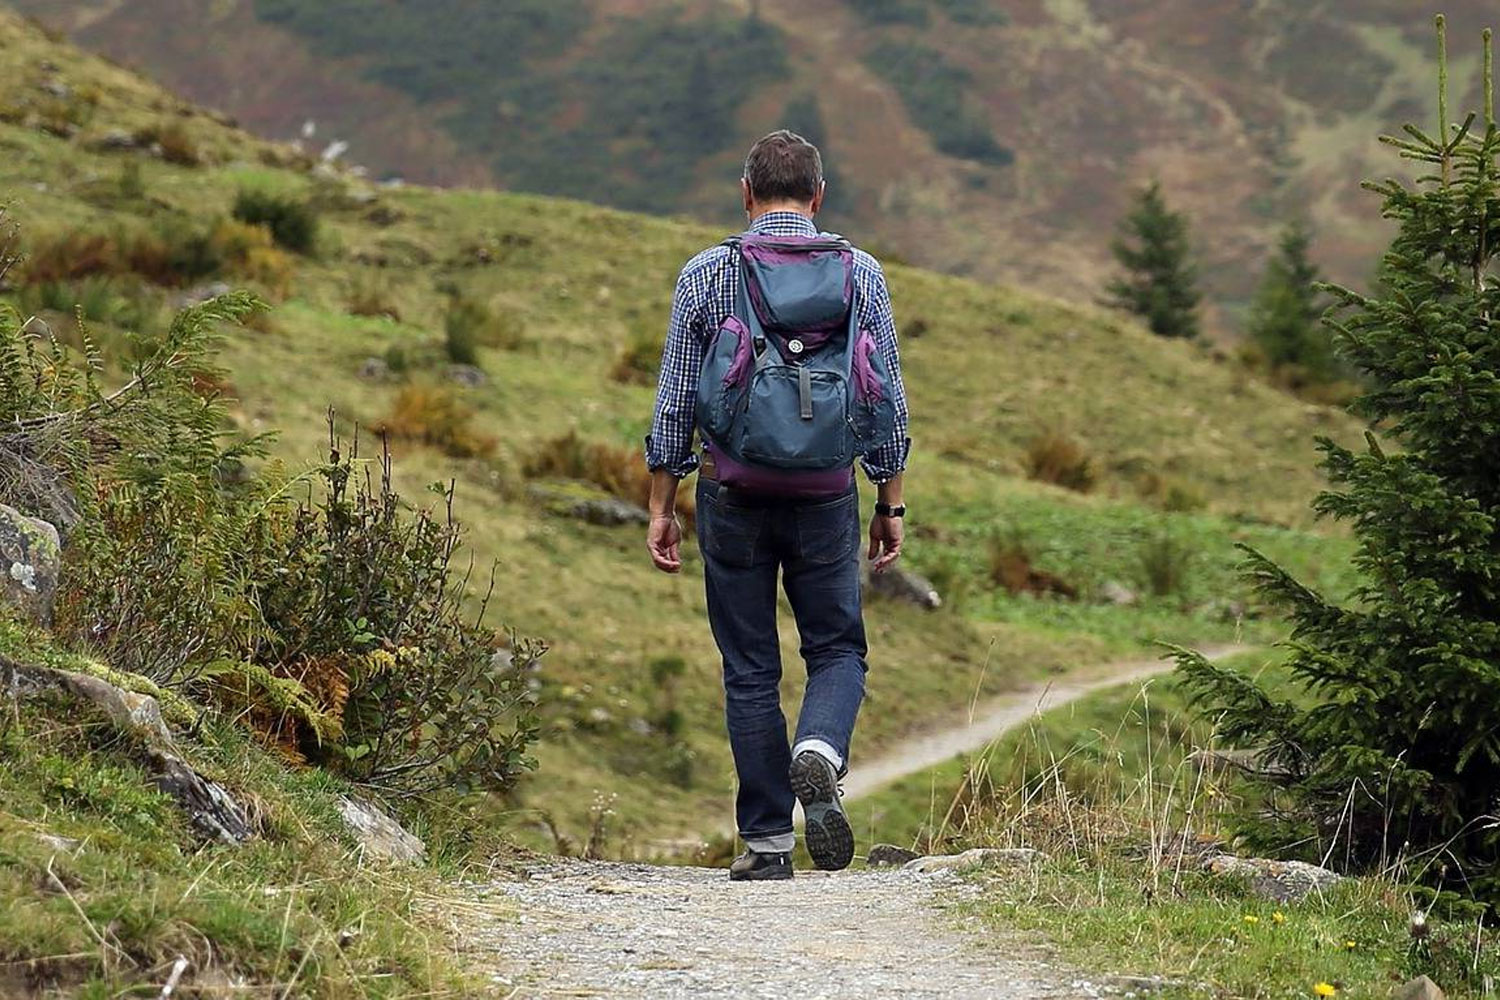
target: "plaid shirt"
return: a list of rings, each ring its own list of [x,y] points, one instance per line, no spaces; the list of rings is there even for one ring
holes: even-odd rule
[[[656,406],[650,435],[646,439],[646,462],[652,470],[664,468],[680,479],[699,466],[693,445],[697,391],[703,356],[711,338],[734,309],[740,276],[733,250],[718,245],[700,253],[688,262],[678,278],[660,372]],[[880,264],[869,254],[856,249],[853,264],[861,326],[870,331],[889,366],[894,385],[897,419],[891,439],[861,460],[870,481],[879,485],[903,471],[910,448],[907,405],[889,293]],[[794,212],[770,212],[756,219],[749,232],[782,236],[814,236],[819,232],[810,219]]]

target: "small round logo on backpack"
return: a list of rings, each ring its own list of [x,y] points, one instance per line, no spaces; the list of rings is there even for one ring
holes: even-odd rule
[[[800,339],[792,339],[788,344],[788,348],[792,354],[801,354],[806,347]]]

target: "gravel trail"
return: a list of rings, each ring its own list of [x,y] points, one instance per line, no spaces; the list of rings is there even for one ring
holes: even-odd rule
[[[1099,988],[1070,977],[1010,942],[982,938],[942,906],[973,890],[947,872],[926,875],[902,871],[799,872],[790,883],[729,883],[725,870],[550,860],[538,863],[518,879],[471,887],[477,905],[461,918],[468,961],[485,970],[503,998],[595,997],[676,1000],[711,998],[830,1000],[889,998],[963,1000],[1099,996]]]

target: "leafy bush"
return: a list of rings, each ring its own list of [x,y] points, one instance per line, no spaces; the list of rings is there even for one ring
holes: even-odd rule
[[[1335,342],[1370,385],[1354,406],[1400,446],[1388,449],[1370,433],[1360,453],[1325,438],[1323,466],[1334,486],[1314,502],[1319,513],[1351,522],[1366,583],[1352,607],[1333,604],[1251,549],[1246,570],[1267,598],[1288,610],[1293,623],[1290,666],[1300,692],[1286,697],[1186,650],[1178,653],[1179,668],[1229,741],[1260,751],[1272,802],[1262,822],[1247,824],[1256,839],[1305,856],[1331,856],[1354,868],[1407,863],[1415,874],[1500,904],[1500,700],[1500,593],[1495,586],[1500,516],[1500,342],[1495,329],[1500,292],[1492,277],[1497,249],[1492,223],[1500,211],[1500,130],[1489,107],[1483,125],[1455,128],[1447,116],[1446,71],[1442,67],[1439,129],[1431,139],[1414,126],[1395,146],[1435,174],[1415,188],[1393,180],[1370,186],[1384,198],[1383,214],[1400,228],[1384,260],[1380,292],[1368,296],[1339,287]]]
[[[1072,437],[1057,431],[1049,431],[1039,435],[1030,442],[1024,456],[1024,467],[1030,479],[1054,484],[1078,492],[1090,492],[1096,484],[1097,478],[1094,461],[1084,446]]]
[[[181,218],[169,217],[150,227],[118,227],[109,231],[73,230],[55,237],[35,239],[19,276],[23,284],[67,283],[90,277],[134,275],[162,287],[183,287],[219,274],[226,264],[211,232]]]
[[[210,253],[221,261],[223,269],[230,275],[253,283],[273,298],[282,299],[288,294],[295,267],[293,259],[275,245],[271,235],[265,227],[247,224],[231,219],[223,219],[218,222],[209,234]]]
[[[493,453],[498,443],[494,437],[477,432],[473,427],[474,411],[462,402],[454,391],[446,387],[425,384],[405,386],[399,391],[389,416],[377,425],[377,430],[394,438],[422,443],[437,448],[446,454],[458,458],[484,457]]]
[[[272,192],[246,189],[240,192],[232,209],[232,216],[243,223],[267,227],[277,245],[297,254],[311,255],[316,248],[319,223],[315,208],[308,202]]]
[[[462,537],[452,514],[453,494],[443,493],[439,515],[423,509],[410,515],[392,487],[390,453],[381,456],[378,477],[369,477],[354,454],[343,456],[335,443],[329,463],[320,470],[321,499],[301,504],[292,517],[267,522],[263,527],[256,595],[261,617],[255,640],[240,651],[248,664],[267,664],[273,676],[292,678],[337,725],[294,733],[302,752],[388,794],[504,789],[532,763],[524,751],[537,734],[528,687],[530,671],[545,648],[532,640],[502,638],[483,625],[488,594],[472,622],[463,607],[463,580],[453,562]]]

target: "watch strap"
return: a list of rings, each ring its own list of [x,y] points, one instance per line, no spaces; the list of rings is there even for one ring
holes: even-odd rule
[[[906,508],[905,504],[894,506],[882,501],[877,501],[875,505],[875,512],[880,516],[896,518],[903,518],[906,512]]]

